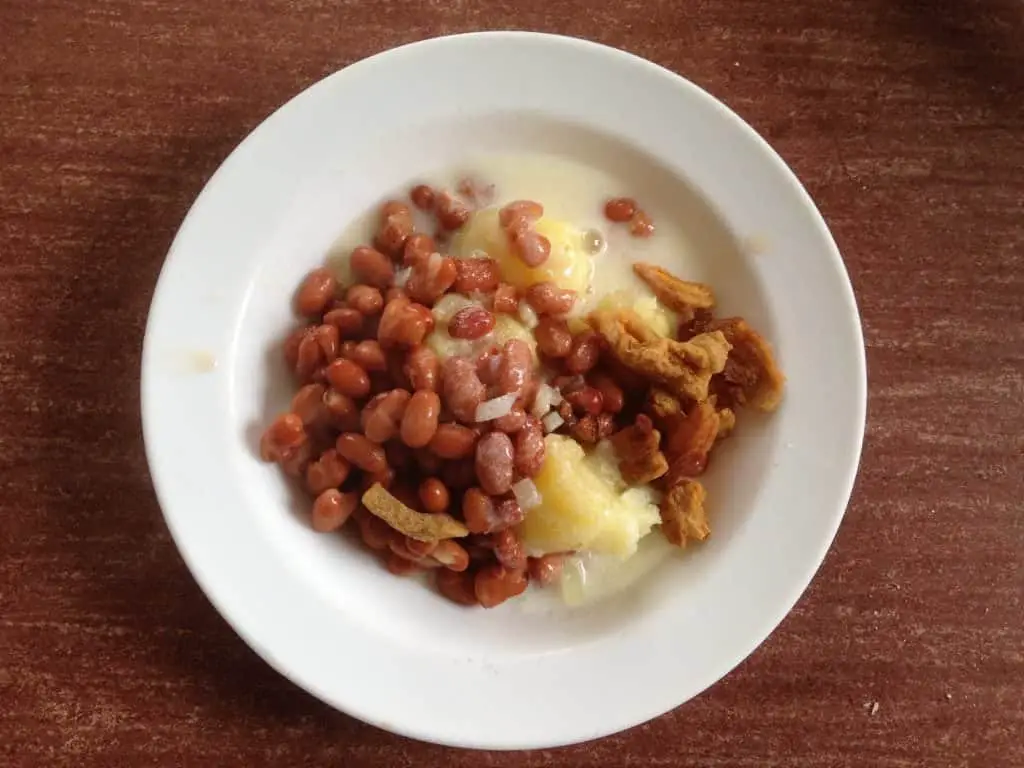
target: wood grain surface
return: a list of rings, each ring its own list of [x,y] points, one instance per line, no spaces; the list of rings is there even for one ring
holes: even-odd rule
[[[0,766],[413,766],[857,766],[1024,766],[1024,478],[1024,7],[1019,0],[646,0],[490,0],[251,0],[0,0],[0,727]],[[579,747],[520,754],[475,754],[411,742],[357,723],[287,683],[247,649],[200,594],[169,538],[151,489],[141,443],[137,378],[147,306],[168,244],[194,197],[232,147],[278,105],[325,74],[390,46],[430,36],[486,28],[520,28],[568,33],[619,46],[680,72],[720,97],[773,143],[817,200],[843,251],[863,313],[870,375],[869,422],[863,464],[851,505],[833,548],[807,594],[768,641],[724,681],[676,711],[630,732]]]

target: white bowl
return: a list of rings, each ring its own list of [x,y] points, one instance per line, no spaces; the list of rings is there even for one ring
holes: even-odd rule
[[[142,373],[143,422],[148,460],[162,509],[182,556],[212,603],[248,644],[279,672],[333,706],[380,728],[444,744],[501,749],[546,747],[593,739],[643,722],[686,702],[728,672],[762,642],[800,597],[830,545],[851,491],[863,436],[866,385],[862,338],[854,298],[837,249],[812,201],[778,156],[742,120],[702,90],[671,72],[623,52],[573,39],[526,33],[488,33],[441,38],[399,48],[353,65],[306,90],[267,119],[226,160],[190,210],[166,259],[147,325]],[[713,537],[660,567],[623,595],[574,612],[528,613],[511,603],[491,611],[459,609],[414,580],[396,579],[343,538],[313,533],[277,469],[258,461],[255,442],[269,415],[288,401],[278,343],[291,323],[290,298],[303,273],[320,263],[347,222],[422,173],[491,150],[561,153],[615,174],[641,199],[684,225],[726,312],[744,314],[774,342],[789,383],[784,405],[768,419],[751,418],[717,461],[709,479]]]

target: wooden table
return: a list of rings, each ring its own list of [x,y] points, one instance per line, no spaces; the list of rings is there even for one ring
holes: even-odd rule
[[[146,0],[0,0],[0,754],[4,766],[542,766],[928,766],[1024,766],[1024,515],[1024,257],[1024,10],[1018,0],[719,0],[452,2],[393,0]],[[232,147],[278,105],[325,74],[400,42],[480,28],[525,28],[574,34],[625,48],[680,72],[720,97],[773,143],[816,198],[844,253],[863,313],[870,374],[869,426],[860,478],[838,540],[808,592],[769,640],[724,681],[678,710],[631,732],[575,748],[515,755],[463,753],[403,740],[337,714],[274,673],[235,636],[198,591],[169,538],[150,487],[139,431],[138,374],[146,309],[168,244],[195,195]]]

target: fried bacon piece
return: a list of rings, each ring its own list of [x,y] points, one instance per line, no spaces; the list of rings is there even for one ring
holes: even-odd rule
[[[385,522],[393,529],[412,539],[425,542],[464,537],[470,533],[463,524],[446,514],[429,514],[420,512],[409,507],[376,482],[362,497],[362,503],[371,513]]]
[[[684,417],[675,419],[666,436],[664,449],[670,460],[670,468],[667,479],[668,486],[676,484],[681,478],[691,478],[702,474],[706,468],[709,454],[718,434],[720,418],[718,413],[710,402],[697,403]]]
[[[762,411],[774,411],[781,402],[785,378],[775,361],[772,349],[768,342],[742,318],[734,317],[715,321],[710,325],[713,330],[721,333],[731,346],[727,362],[723,370],[723,378],[727,390],[737,404],[746,405]]]
[[[634,425],[622,429],[611,436],[610,440],[619,458],[619,468],[623,478],[627,483],[634,484],[648,483],[664,475],[669,469],[668,461],[660,449],[661,434],[654,428],[650,418],[644,414],[639,414]]]
[[[682,414],[682,405],[674,395],[661,387],[655,386],[648,389],[645,405],[645,411],[660,424],[669,422]]]
[[[735,427],[736,423],[736,414],[732,409],[726,407],[717,411],[719,419],[717,435],[716,439],[720,440],[724,439],[730,435]]]
[[[613,356],[623,365],[653,381],[661,383],[668,392],[683,400],[701,402],[707,399],[710,376],[722,372],[731,347],[722,332],[716,331],[699,335],[685,342],[659,337],[644,324],[636,314],[628,310],[602,310],[591,315],[591,323],[605,339]]]
[[[670,543],[684,548],[688,540],[705,540],[710,532],[704,507],[706,492],[700,481],[684,479],[669,488],[663,497],[660,506],[660,513],[662,522],[661,530]]]
[[[715,305],[715,298],[711,287],[702,283],[686,281],[676,277],[660,267],[645,263],[634,263],[633,268],[638,277],[648,285],[662,304],[686,317],[691,317],[696,309],[712,309]]]

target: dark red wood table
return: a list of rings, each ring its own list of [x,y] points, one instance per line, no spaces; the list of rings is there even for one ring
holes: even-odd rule
[[[496,1],[216,0],[0,0],[0,766],[480,766],[929,766],[1024,766],[1024,100],[1024,8],[1018,0],[804,0]],[[860,478],[838,539],[810,589],[778,631],[728,678],[675,712],[627,733],[580,747],[516,755],[472,754],[416,743],[369,728],[324,706],[274,673],[237,638],[201,595],[172,545],[151,489],[140,439],[138,384],[142,334],[150,297],[168,244],[192,200],[230,149],[278,104],[327,73],[396,44],[436,35],[485,28],[522,28],[574,34],[625,48],[680,72],[724,100],[774,144],[816,198],[843,251],[863,312],[870,376],[869,424]]]

